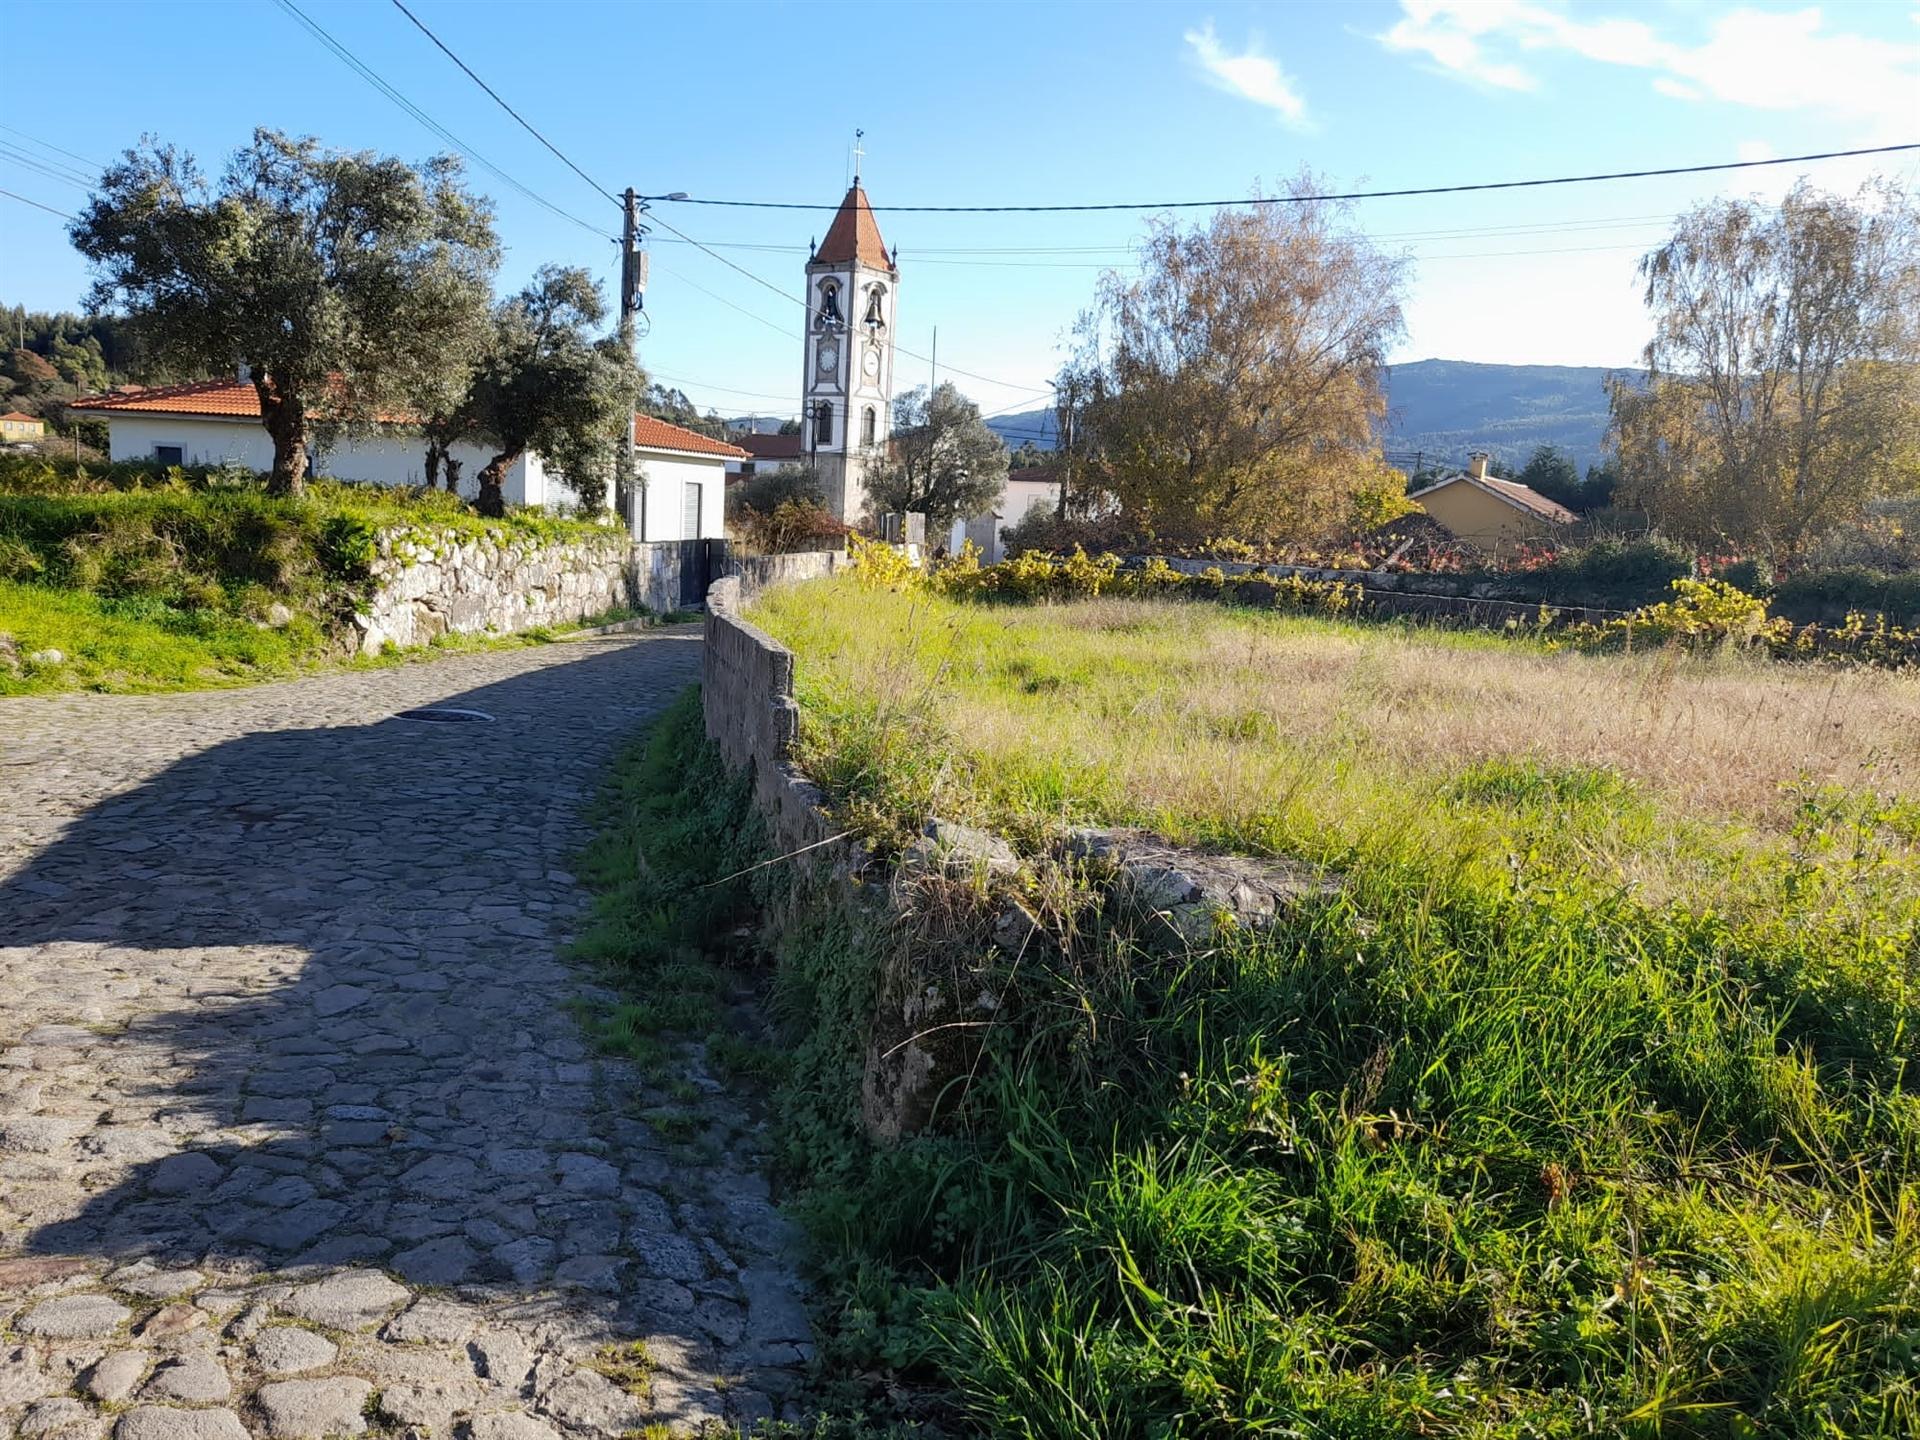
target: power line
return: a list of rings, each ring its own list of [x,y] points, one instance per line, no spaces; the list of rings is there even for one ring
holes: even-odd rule
[[[278,5],[350,68],[435,135],[528,198],[552,213],[603,239],[610,239],[603,229],[552,203],[461,140],[355,56],[352,51],[304,13],[292,0],[274,0]]]
[[[960,214],[1016,213],[1075,213],[1121,211],[1147,211],[1277,205],[1382,199],[1520,189],[1728,171],[1920,150],[1920,142],[1908,143],[1762,159],[1504,181],[1480,182],[1383,190],[1202,200],[1021,205],[903,205],[869,206],[876,213],[937,213]],[[648,200],[736,208],[829,211],[840,207],[810,202],[746,201],[689,197],[648,196]]]
[[[654,216],[655,222],[697,249],[748,279],[786,300],[800,305],[807,314],[808,323],[812,322],[813,312],[808,302],[734,261],[660,217]],[[944,368],[950,372],[1006,389],[1036,394],[1045,393],[1039,388],[1018,386],[1000,379],[970,371],[958,366],[948,365]],[[915,352],[896,342],[895,347],[897,353],[932,364],[932,357]]]
[[[478,86],[517,122],[581,178],[615,204],[622,203],[614,194],[596,181],[524,118],[455,54],[399,0],[392,0],[393,4]],[[287,9],[321,37],[325,43],[356,69],[418,118],[441,134],[463,151],[467,149],[416,106],[407,101],[336,42],[319,27],[300,13],[290,0],[276,0],[283,8]],[[786,299],[799,304],[807,311],[811,320],[811,310],[808,302],[736,263],[663,219],[655,218],[657,223],[677,236],[744,277]],[[956,366],[948,366],[949,371],[1004,388],[1018,391],[1030,388],[1015,386],[996,378],[968,371]],[[925,360],[929,357],[919,355],[896,344],[896,350],[913,358]],[[525,188],[497,168],[488,166],[521,190]],[[589,229],[594,228],[576,217],[566,216]],[[784,328],[756,316],[769,325],[786,333]],[[543,201],[551,209],[558,209]],[[1036,389],[1028,393],[1042,393]]]
[[[399,0],[391,0],[397,8],[504,110],[583,180],[615,203],[621,203],[616,196],[589,175],[523,117],[455,54]],[[746,278],[786,300],[800,304],[808,313],[809,322],[813,316],[808,302],[739,264],[658,216],[654,221],[675,236]],[[948,370],[989,384],[1017,390],[1025,388],[949,365]],[[915,359],[929,359],[896,344],[896,350]],[[762,322],[786,334],[785,328],[756,315]],[[702,291],[716,299],[712,291]],[[284,4],[291,0],[279,0]]]
[[[26,140],[47,150],[80,162],[93,170],[104,170],[108,166],[43,140],[7,125],[0,125],[0,129]]]
[[[77,221],[78,217],[61,211],[37,201],[7,190],[0,189],[0,195],[5,197],[47,212],[69,221]]]
[[[399,0],[391,0],[395,7],[439,49],[528,132],[587,183],[617,205],[622,203],[619,197],[593,179],[524,118],[465,63]]]
[[[1533,221],[1514,224],[1400,231],[1367,231],[1368,237],[1375,240],[1420,240],[1477,237],[1544,235],[1625,228],[1675,219],[1675,212],[1663,211],[1633,216],[1611,216],[1561,221]],[[1128,243],[1080,245],[944,246],[919,245],[914,247],[915,260],[922,261],[931,256],[973,256],[1130,255],[1136,248]],[[807,254],[805,245],[734,241],[706,241],[709,248],[777,254]],[[682,239],[661,239],[656,244],[685,244]]]
[[[65,168],[42,160],[26,151],[0,141],[0,162],[12,164],[40,175],[85,190],[93,188],[91,181],[80,177]]]
[[[650,379],[669,381],[677,386],[690,384],[701,390],[712,390],[755,398],[760,398],[790,402],[794,396],[753,391],[727,386],[690,377],[678,376],[659,371],[650,371]]]

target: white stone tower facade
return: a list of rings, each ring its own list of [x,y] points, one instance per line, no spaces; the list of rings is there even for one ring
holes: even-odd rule
[[[803,380],[803,435],[808,462],[818,467],[829,507],[844,521],[858,524],[867,514],[866,478],[884,457],[889,436],[895,355],[894,337],[899,269],[886,246],[857,175],[824,237],[806,265],[806,326]]]

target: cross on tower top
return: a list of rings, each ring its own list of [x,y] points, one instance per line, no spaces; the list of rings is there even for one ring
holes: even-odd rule
[[[857,128],[855,132],[855,141],[852,152],[853,160],[853,177],[856,184],[860,181],[862,164],[864,157],[864,149],[861,143],[865,130]]]

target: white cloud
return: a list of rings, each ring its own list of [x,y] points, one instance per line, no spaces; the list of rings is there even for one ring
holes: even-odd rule
[[[1506,23],[1511,13],[1520,7],[1496,0],[1477,5],[1456,0],[1402,0],[1403,17],[1378,39],[1391,49],[1426,55],[1439,69],[1485,87],[1526,91],[1536,88],[1534,77],[1516,65],[1493,60],[1479,43],[1482,36]]]
[[[1440,70],[1483,87],[1533,89],[1538,81],[1515,60],[1563,52],[1597,63],[1650,72],[1650,86],[1663,95],[1691,101],[1712,100],[1758,110],[1819,112],[1859,124],[1870,139],[1909,140],[1920,118],[1920,47],[1830,27],[1817,5],[1794,11],[1730,10],[1711,21],[1705,40],[1690,44],[1668,39],[1640,19],[1577,19],[1560,8],[1530,0],[1401,0],[1402,17],[1377,39],[1389,49],[1423,55]]]
[[[1294,81],[1284,72],[1277,60],[1263,53],[1257,38],[1251,38],[1242,53],[1234,54],[1221,43],[1210,20],[1199,29],[1186,32],[1184,37],[1213,86],[1276,112],[1289,124],[1298,127],[1307,124],[1307,106]]]

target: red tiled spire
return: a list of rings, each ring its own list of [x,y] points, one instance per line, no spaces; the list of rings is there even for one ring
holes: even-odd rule
[[[825,236],[813,256],[813,264],[844,264],[851,261],[877,269],[892,270],[892,261],[863,188],[857,179],[848,191]]]

